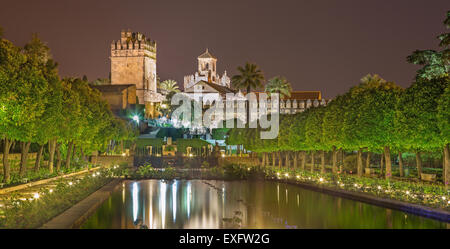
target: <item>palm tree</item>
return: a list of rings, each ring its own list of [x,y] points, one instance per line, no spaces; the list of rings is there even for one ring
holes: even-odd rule
[[[290,84],[285,77],[277,76],[269,80],[265,87],[265,91],[270,94],[277,93],[279,94],[280,98],[286,97],[290,97],[292,89]]]
[[[168,79],[170,80],[166,80],[162,82],[161,82],[159,87],[160,89],[163,94],[168,94],[172,92],[178,92],[180,91],[176,81],[172,80]]]
[[[253,89],[260,87],[262,87],[262,82],[264,81],[264,77],[262,72],[258,67],[258,66],[254,64],[246,63],[247,64],[243,67],[239,66],[238,68],[239,74],[233,76],[231,80],[232,82],[233,87],[237,89],[244,89],[248,93]]]
[[[264,77],[263,73],[256,64],[251,64],[247,62],[244,67],[239,66],[237,69],[239,74],[233,76],[231,80],[233,87],[237,89],[245,89],[247,94],[250,93],[251,89],[255,89],[263,86]],[[249,120],[250,114],[249,106],[247,103],[247,120]]]

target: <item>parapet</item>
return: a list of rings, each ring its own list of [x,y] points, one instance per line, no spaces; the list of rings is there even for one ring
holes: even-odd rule
[[[116,41],[113,40],[111,44],[111,51],[120,50],[146,50],[152,52],[156,54],[156,41],[149,39],[151,38],[146,38],[146,37],[143,33],[137,32],[131,32],[129,29],[128,31],[122,30],[121,32],[121,36],[120,40]],[[112,56],[114,56],[114,53],[112,53]]]

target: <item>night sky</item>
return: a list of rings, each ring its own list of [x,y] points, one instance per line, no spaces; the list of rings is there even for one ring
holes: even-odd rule
[[[294,90],[321,90],[324,97],[329,98],[345,92],[352,86],[359,83],[359,79],[368,73],[378,73],[384,78],[405,87],[410,85],[418,67],[407,63],[406,56],[416,49],[437,49],[438,41],[435,37],[446,30],[443,23],[446,11],[450,8],[450,2],[445,0],[378,0],[374,1],[354,0],[328,0],[266,1],[261,0],[221,1],[153,0],[129,1],[105,0],[49,1],[2,0],[0,7],[0,25],[4,30],[6,38],[21,46],[36,32],[51,48],[54,59],[59,63],[61,76],[88,76],[89,80],[108,77],[110,66],[109,58],[111,41],[120,39],[120,30],[125,29],[142,32],[158,43],[157,70],[161,80],[174,79],[182,86],[184,75],[193,74],[196,69],[197,57],[207,49],[218,58],[218,71],[221,75],[225,69],[231,77],[236,71],[236,67],[248,61],[259,64],[267,79],[277,75],[285,76],[292,84]]]

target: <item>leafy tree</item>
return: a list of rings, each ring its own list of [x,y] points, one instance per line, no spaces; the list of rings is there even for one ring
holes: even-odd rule
[[[342,118],[345,112],[342,107],[345,106],[345,98],[342,96],[337,96],[332,102],[328,104],[325,110],[323,118],[323,143],[327,150],[332,150],[332,172],[335,173],[338,171],[337,160],[338,147],[341,150],[343,146],[343,135],[342,131],[343,127]]]
[[[437,118],[438,126],[440,130],[442,145],[444,148],[444,165],[443,170],[444,182],[448,187],[450,180],[450,150],[449,146],[450,140],[450,85],[448,84],[444,92],[441,96],[438,102],[438,109]]]
[[[27,142],[31,140],[36,130],[37,121],[44,111],[44,104],[47,100],[43,97],[47,87],[47,83],[39,67],[38,61],[32,57],[22,53],[22,50],[3,38],[0,42],[0,103],[2,104],[0,117],[0,133],[3,139],[4,149],[3,159],[4,165],[4,181],[9,183],[10,177],[8,155],[11,144],[14,139],[23,142]],[[26,149],[30,147],[26,145],[22,148]],[[24,169],[21,173],[24,174]]]
[[[79,79],[70,78],[66,78],[62,80],[62,97],[63,101],[62,106],[62,113],[64,113],[62,121],[63,127],[60,131],[59,137],[67,144],[67,150],[65,163],[66,168],[70,167],[74,143],[79,136],[80,136],[83,124],[82,123],[83,116],[80,97],[78,93],[74,88],[74,86]]]
[[[305,141],[312,153],[311,157],[314,161],[315,152],[319,150],[321,155],[322,161],[321,172],[325,174],[324,155],[324,149],[325,149],[323,141],[323,116],[325,112],[324,107],[320,106],[321,107],[312,107],[304,112],[307,117],[305,122]],[[312,165],[311,170],[313,173],[314,169],[314,165]]]
[[[403,90],[392,82],[387,82],[376,75],[373,76],[369,75],[362,79],[362,85],[360,85],[362,92],[362,103],[359,107],[358,117],[364,122],[359,129],[363,135],[361,138],[365,147],[378,149],[383,148],[385,157],[386,167],[386,178],[390,178],[392,176],[391,167],[390,149],[397,144],[395,126],[394,122],[396,109],[397,100]]]
[[[407,57],[407,61],[411,63],[424,66],[417,71],[416,80],[419,81],[426,81],[448,77],[448,73],[450,68],[450,52],[449,48],[450,42],[450,33],[444,33],[437,37],[440,41],[439,46],[444,49],[440,51],[430,50],[418,50],[414,51],[411,55]],[[447,15],[444,21],[444,24],[448,30],[450,27],[450,11],[447,11]]]
[[[45,92],[44,95],[46,101],[43,114],[37,121],[36,128],[36,132],[31,141],[39,144],[39,148],[35,164],[35,171],[38,171],[40,167],[41,156],[43,151],[44,145],[50,140],[54,141],[54,140],[59,134],[59,130],[62,117],[61,109],[62,107],[62,98],[61,85],[58,74],[56,62],[51,58],[50,49],[40,40],[36,34],[34,34],[31,40],[24,48],[25,53],[30,57],[34,58],[38,64],[38,66],[42,71],[43,75],[48,83],[48,87]],[[50,172],[52,172],[54,168],[50,167]],[[27,162],[26,157],[22,162]]]
[[[407,57],[408,62],[424,66],[417,71],[416,80],[405,92],[398,103],[398,109],[396,117],[398,131],[403,139],[401,144],[410,148],[416,150],[416,157],[419,179],[422,172],[421,165],[420,151],[432,151],[443,145],[442,135],[437,122],[437,112],[438,100],[448,86],[450,81],[449,76],[450,55],[448,33],[437,36],[440,40],[441,51],[429,50],[414,51],[413,54]],[[447,28],[450,28],[449,22],[450,10],[444,23]]]

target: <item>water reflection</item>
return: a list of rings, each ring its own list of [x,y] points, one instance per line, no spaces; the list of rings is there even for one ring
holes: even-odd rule
[[[177,189],[177,181],[175,181],[177,180],[173,181],[172,188],[172,200],[173,222],[175,222],[176,218],[176,212],[177,198],[177,194],[176,196],[177,192],[176,193]]]
[[[133,216],[133,221],[136,222],[137,220],[138,210],[139,206],[138,201],[139,203],[138,196],[138,183],[136,182],[133,183],[132,192],[132,198]]]
[[[180,180],[172,181],[147,180],[143,181],[128,181],[105,202],[92,217],[88,219],[82,228],[217,228],[446,228],[447,224],[441,222],[401,212],[307,190],[295,186],[271,182],[257,181],[234,181],[228,182],[222,181]]]

